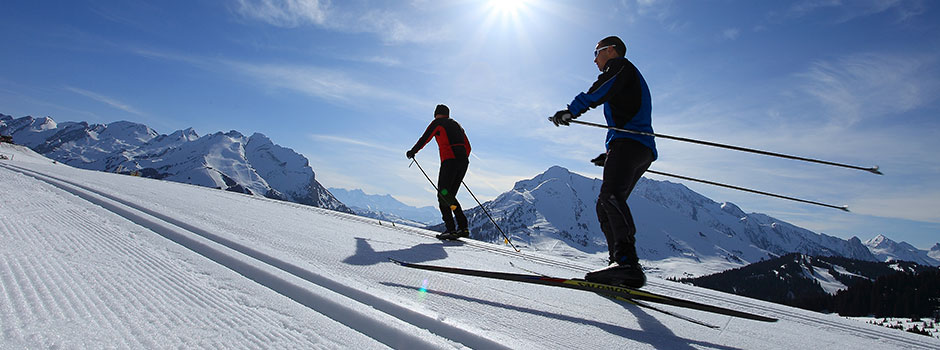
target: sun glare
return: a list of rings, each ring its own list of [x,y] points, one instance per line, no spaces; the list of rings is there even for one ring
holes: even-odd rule
[[[493,11],[502,15],[506,15],[513,16],[527,7],[528,0],[490,0],[488,4]]]

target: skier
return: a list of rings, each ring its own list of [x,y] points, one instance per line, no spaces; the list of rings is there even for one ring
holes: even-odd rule
[[[638,289],[645,284],[646,279],[640,265],[635,246],[636,227],[627,203],[627,199],[639,179],[657,157],[657,153],[653,137],[609,130],[606,137],[606,152],[591,160],[594,164],[604,167],[602,184],[596,206],[596,211],[601,228],[607,239],[609,250],[609,266],[586,274],[585,280],[598,283],[621,285]],[[594,61],[601,72],[596,81],[587,92],[578,94],[566,109],[558,111],[551,119],[555,126],[566,125],[589,109],[603,104],[605,118],[608,126],[631,130],[653,133],[651,122],[651,95],[645,80],[637,68],[625,58],[626,48],[622,40],[614,35],[600,40],[594,51]]]
[[[434,137],[438,144],[441,162],[438,180],[438,199],[443,221],[447,229],[436,237],[443,240],[455,240],[461,237],[469,237],[468,222],[456,197],[458,191],[469,165],[470,144],[464,130],[459,123],[449,117],[449,109],[446,105],[438,104],[434,112],[434,118],[424,133],[410,150],[406,152],[406,157],[410,159]]]

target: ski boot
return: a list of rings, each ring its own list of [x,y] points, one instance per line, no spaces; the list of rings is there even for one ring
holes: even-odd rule
[[[458,231],[453,230],[451,229],[452,230],[447,230],[442,233],[435,236],[437,238],[441,240],[456,240],[459,238]]]
[[[642,269],[639,264],[621,264],[613,263],[607,267],[592,271],[586,274],[584,279],[589,282],[620,286],[636,289],[645,285],[646,279]]]

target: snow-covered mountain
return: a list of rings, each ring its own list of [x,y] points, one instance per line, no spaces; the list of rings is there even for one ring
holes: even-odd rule
[[[729,269],[794,252],[817,256],[838,256],[870,261],[877,260],[858,238],[847,240],[812,232],[763,214],[745,212],[732,203],[717,203],[679,184],[642,178],[628,201],[638,227],[637,240],[638,253],[645,266],[661,276],[696,276]],[[607,260],[606,240],[596,220],[595,205],[601,181],[572,173],[563,167],[554,166],[534,178],[517,182],[512,190],[501,195],[484,205],[516,243],[563,256]],[[468,209],[472,237],[495,242],[503,239],[480,208]]]
[[[925,265],[934,266],[940,266],[940,243],[936,244],[930,251],[920,250],[905,242],[896,242],[882,235],[879,235],[864,243],[879,261],[883,261],[887,262],[899,260],[910,261]]]
[[[350,190],[337,188],[330,188],[329,191],[338,199],[349,207],[358,214],[365,216],[387,221],[390,221],[412,225],[416,224],[424,226],[441,221],[441,215],[439,209],[431,206],[421,207],[421,208],[410,206],[399,201],[390,195],[379,195],[367,194],[363,191],[359,189]]]
[[[199,136],[192,129],[180,130],[168,135],[162,135],[145,125],[124,121],[104,125],[81,122],[57,123],[49,117],[35,118],[30,116],[14,119],[10,116],[0,115],[0,133],[13,136],[15,142],[29,147],[51,159],[76,167],[111,172],[129,173],[136,172],[142,176],[228,190],[348,212],[349,208],[334,197],[315,179],[315,175],[306,158],[290,149],[278,146],[260,132],[247,137],[236,131]]]

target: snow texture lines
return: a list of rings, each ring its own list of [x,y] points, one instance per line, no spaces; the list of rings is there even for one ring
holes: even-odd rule
[[[434,337],[419,330],[425,329],[448,340],[476,348],[502,348],[503,346],[486,338],[463,330],[381,298],[348,286],[253,248],[155,211],[69,181],[17,167],[18,171],[41,180],[89,201],[193,251],[340,323],[356,330],[388,346],[399,347],[435,349],[449,343],[427,340]],[[322,292],[304,283],[311,283],[317,287],[353,300],[365,306],[348,306],[349,302],[338,301],[335,297],[324,296]],[[386,313],[385,319],[371,315],[376,310]],[[160,288],[170,288],[181,283],[171,283]],[[256,338],[268,338],[257,333]]]
[[[309,317],[297,317],[291,309],[258,308],[243,288],[219,286],[202,287],[207,284],[223,284],[231,282],[209,278],[209,273],[187,262],[195,259],[191,253],[154,244],[164,241],[143,228],[129,223],[114,215],[93,208],[62,204],[81,200],[20,173],[0,167],[0,184],[31,187],[28,193],[41,199],[27,201],[5,195],[0,210],[0,321],[0,342],[4,347],[129,348],[150,348],[167,346],[216,348],[234,344],[249,348],[262,348],[286,344],[307,344],[302,348],[336,348],[342,346],[341,340],[332,340],[311,332],[302,325]],[[93,324],[94,333],[81,333]],[[259,327],[259,324],[272,324],[278,327]]]

